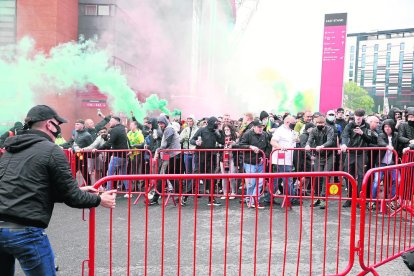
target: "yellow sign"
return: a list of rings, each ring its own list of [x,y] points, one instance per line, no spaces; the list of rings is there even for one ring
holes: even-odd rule
[[[332,195],[337,195],[339,193],[339,189],[338,184],[334,183],[333,183],[329,185],[329,194]]]

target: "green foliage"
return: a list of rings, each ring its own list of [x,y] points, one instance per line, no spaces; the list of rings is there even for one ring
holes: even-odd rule
[[[373,98],[369,95],[367,91],[361,87],[360,87],[354,82],[349,82],[344,85],[344,106],[349,109],[354,110],[360,108],[364,109],[368,114],[373,112],[372,108],[374,107],[374,102]]]

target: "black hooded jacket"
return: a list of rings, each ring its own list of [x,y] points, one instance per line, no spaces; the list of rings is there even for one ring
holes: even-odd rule
[[[396,107],[392,107],[394,108],[391,108],[388,114],[388,118],[392,120],[395,124],[397,123],[395,119],[395,115],[396,113],[400,113],[402,114],[401,110]]]
[[[379,134],[378,139],[378,146],[381,147],[385,147],[389,145],[388,135],[385,133],[384,128],[387,124],[391,127],[392,131],[391,139],[393,148],[397,151],[398,155],[402,154],[403,141],[399,136],[395,128],[395,124],[394,120],[390,119],[388,119],[383,122],[382,127],[382,132]],[[380,162],[384,156],[386,152],[387,151],[381,151]],[[394,155],[393,162],[395,157]]]
[[[407,108],[406,118],[406,122],[401,123],[400,127],[398,129],[399,136],[404,145],[404,147],[409,146],[410,143],[409,142],[414,139],[414,126],[413,126],[409,124],[414,124],[409,122],[408,121],[408,116],[410,115],[414,115],[414,108],[410,107],[411,108]]]
[[[72,176],[68,161],[61,148],[53,143],[48,135],[38,130],[28,130],[19,135],[9,138],[5,143],[6,151],[0,159],[0,220],[35,227],[46,228],[49,224],[55,202],[63,202],[69,206],[79,208],[86,208],[97,207],[100,203],[100,197],[80,190],[76,181]]]
[[[13,136],[19,134],[23,129],[23,124],[20,122],[16,122],[13,127],[8,130],[10,131],[5,132],[0,138],[0,148],[3,148],[3,145],[5,141],[10,135],[12,132]]]
[[[221,136],[217,130],[216,123],[219,120],[215,117],[211,117],[208,119],[208,123],[206,127],[200,128],[199,128],[190,141],[190,144],[194,145],[196,145],[196,150],[197,149],[212,149],[216,148],[216,143],[223,144],[224,142]],[[201,146],[197,146],[196,142],[199,138],[200,136],[202,141],[202,142]]]

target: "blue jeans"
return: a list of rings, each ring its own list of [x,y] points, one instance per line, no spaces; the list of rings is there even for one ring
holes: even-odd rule
[[[42,228],[29,227],[15,229],[7,228],[0,228],[0,274],[5,276],[14,275],[15,269],[15,259],[18,259],[21,267],[25,274],[25,275],[42,276],[56,275],[55,269],[54,256],[52,249],[47,236]]]
[[[113,175],[115,174],[116,170],[119,170],[122,175],[126,175],[127,173],[127,159],[113,156],[110,161],[108,171],[108,176]],[[128,181],[124,180],[123,183],[125,190],[125,191],[129,191]],[[111,180],[107,185],[107,190],[113,189],[112,182]]]
[[[193,156],[193,154],[184,153],[184,159],[185,173],[188,174],[192,174],[195,167],[195,160]],[[193,180],[189,179],[190,180],[183,181],[184,189],[183,188],[183,193],[195,192],[196,191],[192,191],[192,188]]]
[[[384,179],[384,172],[378,172],[374,174],[374,179],[372,189],[372,197],[373,199],[377,198],[377,194],[378,184],[380,182]],[[392,178],[392,182],[391,197],[394,197],[396,194],[396,184],[397,174],[396,170],[392,170],[391,172]],[[389,185],[387,185],[386,190],[388,193],[389,195]],[[388,165],[381,163],[380,167],[384,167]],[[384,182],[387,183],[388,183],[388,181]],[[386,194],[384,197],[386,198]],[[389,175],[389,171],[388,174],[386,175]]]
[[[259,187],[257,187],[256,180],[258,179],[254,178],[249,178],[251,179],[246,179],[247,183],[247,190],[246,194],[248,197],[246,198],[246,202],[249,203],[254,203],[254,196],[260,195],[263,185],[263,178],[259,178]],[[263,171],[263,164],[252,165],[250,164],[244,163],[243,167],[246,174],[247,173],[262,173]]]
[[[279,178],[274,178],[273,188],[273,192],[276,192],[278,188],[278,183],[283,180],[284,181],[283,192],[284,194],[288,193],[288,195],[295,195],[294,192],[293,181],[292,177],[288,177],[290,178]],[[292,166],[290,165],[274,165],[275,167],[274,171],[280,173],[287,173],[292,171]],[[286,182],[286,179],[288,183],[284,183]]]

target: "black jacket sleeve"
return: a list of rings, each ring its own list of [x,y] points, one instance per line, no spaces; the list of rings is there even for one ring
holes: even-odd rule
[[[336,142],[334,129],[331,127],[327,127],[327,141],[321,146],[328,147],[334,147]]]
[[[100,197],[87,192],[85,192],[79,189],[77,181],[73,179],[69,165],[67,160],[63,152],[59,147],[55,147],[52,152],[48,167],[50,168],[50,178],[53,182],[52,191],[53,197],[55,202],[63,202],[71,207],[80,208],[90,208],[99,206],[100,202]]]
[[[98,132],[104,127],[105,127],[106,124],[108,124],[111,118],[111,116],[106,116],[105,118],[95,125],[95,129],[97,133]]]
[[[201,132],[203,128],[199,128],[194,135],[190,140],[190,144],[192,145],[196,145],[196,140],[197,142],[198,137],[201,137]]]

